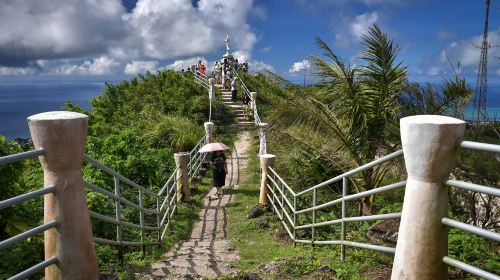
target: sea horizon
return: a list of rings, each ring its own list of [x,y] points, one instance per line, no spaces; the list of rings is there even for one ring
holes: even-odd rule
[[[130,80],[133,76],[75,76],[67,77],[44,75],[32,77],[16,76],[0,76],[0,135],[5,136],[9,140],[13,140],[19,138],[25,139],[30,137],[27,121],[27,117],[42,112],[62,110],[65,100],[79,106],[86,110],[90,110],[90,101],[93,97],[98,96],[105,87],[105,82],[115,84],[123,80]],[[500,119],[500,83],[498,84],[490,84],[488,88],[487,110],[490,118]],[[297,85],[303,85],[299,82],[296,82]],[[465,115],[470,114],[468,110]]]

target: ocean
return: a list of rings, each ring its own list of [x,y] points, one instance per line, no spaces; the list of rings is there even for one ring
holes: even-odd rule
[[[69,101],[87,110],[91,107],[89,103],[92,98],[98,95],[105,87],[104,82],[116,83],[129,77],[76,76],[65,77],[57,76],[0,76],[0,134],[11,140],[17,138],[26,138],[30,137],[27,122],[27,117],[42,112],[61,110],[65,101]]]
[[[38,113],[50,111],[61,110],[65,101],[69,101],[86,109],[90,109],[90,100],[99,94],[105,87],[104,82],[115,83],[125,79],[130,79],[130,76],[57,76],[42,75],[38,76],[0,76],[0,134],[11,140],[17,138],[29,138],[29,131],[27,123],[27,117]],[[491,118],[496,115],[497,120],[500,120],[500,84],[494,84],[488,86],[488,112]]]

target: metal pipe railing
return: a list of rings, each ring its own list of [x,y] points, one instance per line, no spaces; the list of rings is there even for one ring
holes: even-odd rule
[[[22,272],[15,275],[7,279],[8,280],[20,280],[25,279],[34,274],[41,271],[50,266],[58,263],[58,259],[56,257],[52,257],[37,264],[27,269]]]
[[[49,229],[57,227],[60,224],[56,221],[51,221],[51,222],[44,224],[26,231],[22,233],[7,239],[0,242],[0,250],[6,249],[7,248],[13,245],[21,242],[27,239],[42,233]]]
[[[340,180],[345,177],[349,177],[355,174],[372,168],[376,166],[389,161],[395,158],[399,157],[403,155],[403,150],[399,150],[381,158],[361,166],[353,169],[335,177],[305,190],[297,193],[298,196],[302,195],[311,191],[331,184]]]
[[[36,150],[28,151],[0,157],[0,165],[4,165],[12,163],[23,160],[25,160],[33,158],[44,155],[45,153],[46,152],[42,149],[38,149]]]
[[[55,187],[44,187],[44,188],[24,194],[11,198],[1,201],[0,202],[0,210],[14,205],[22,203],[28,200],[36,198],[50,193],[54,193],[55,191]]]
[[[349,195],[348,190],[348,176],[352,175],[384,163],[402,155],[402,149],[389,155],[354,169],[300,192],[296,193],[272,167],[268,167],[271,175],[266,176],[270,182],[268,198],[272,205],[274,211],[283,224],[293,242],[314,245],[341,245],[340,259],[345,260],[345,246],[378,251],[394,254],[396,248],[350,241],[346,241],[347,223],[354,222],[363,222],[394,219],[401,219],[401,213],[378,214],[366,216],[347,217],[347,202],[378,194],[405,188],[406,181],[391,184],[371,190]],[[443,218],[441,222],[447,226],[462,230],[500,243],[500,234],[495,232],[477,227],[458,221],[447,218]],[[322,187],[338,181],[342,178],[342,197],[317,205],[317,190]],[[500,197],[500,190],[494,188],[456,180],[447,180],[447,186],[490,195]],[[442,261],[447,264],[464,270],[472,274],[488,279],[500,279],[497,275],[491,273],[445,256]],[[315,228],[341,224],[341,231],[340,240],[317,240]],[[316,222],[321,209],[341,203],[341,218],[327,221]],[[463,141],[461,146],[463,148],[499,153],[500,145]],[[297,210],[297,199],[312,191],[312,207]],[[297,215],[312,211],[312,224],[300,224]],[[311,240],[297,239],[296,230],[311,229]],[[287,196],[287,192],[293,196],[293,206]],[[293,211],[293,217],[288,214],[285,208],[289,208]],[[289,229],[288,224],[292,224],[292,230]]]

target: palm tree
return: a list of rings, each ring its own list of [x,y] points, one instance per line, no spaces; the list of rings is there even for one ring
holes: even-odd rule
[[[395,61],[400,48],[376,25],[372,25],[362,39],[363,50],[361,58],[365,64],[359,67],[352,66],[338,57],[324,41],[317,37],[316,42],[324,57],[311,56],[316,77],[318,78],[317,91],[313,95],[302,92],[275,112],[271,120],[271,133],[284,135],[297,142],[311,153],[322,156],[343,172],[374,160],[380,152],[386,153],[394,150],[398,146],[387,140],[395,139],[398,132],[397,126],[399,107],[397,102],[406,82],[406,67]],[[360,178],[351,178],[351,183],[357,191],[372,189],[380,185],[389,165],[383,165],[363,172]],[[374,213],[374,196],[360,201],[360,212],[364,214]]]

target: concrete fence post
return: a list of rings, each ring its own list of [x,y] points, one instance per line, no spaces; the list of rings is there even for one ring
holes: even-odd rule
[[[265,138],[263,137],[262,137],[265,133],[265,132],[268,127],[268,123],[261,123],[257,126],[259,126],[259,155],[267,154],[267,149],[265,141],[264,143]]]
[[[272,167],[274,163],[275,159],[275,155],[269,154],[262,154],[264,155],[260,155],[261,177],[261,184],[260,189],[259,204],[269,205],[269,201],[267,197],[267,195],[269,191],[267,187],[267,185],[269,181],[267,177],[269,173],[269,171],[268,167]]]
[[[250,109],[254,110],[256,106],[257,94],[257,92],[250,92],[250,96],[252,104],[252,108]]]
[[[188,165],[190,158],[189,153],[174,153],[174,157],[177,169],[177,178],[181,178],[177,182],[176,189],[177,187],[177,202],[183,201],[188,203],[191,199],[191,196],[189,183],[188,172]]]
[[[205,130],[206,134],[205,135],[207,144],[208,143],[212,143],[213,141],[213,137],[214,123],[212,122],[205,122],[204,125]]]
[[[441,219],[447,216],[448,204],[448,188],[444,185],[455,163],[458,149],[462,141],[466,122],[451,117],[427,115],[404,117],[400,122],[401,138],[408,175],[401,220],[391,279],[396,280],[404,279],[419,280],[448,279],[447,272],[447,265],[442,262],[442,258],[447,255],[448,247],[448,228],[441,223]]]
[[[214,78],[209,78],[208,81],[209,87],[208,85],[209,102],[209,121],[211,121],[212,111],[212,106],[213,102],[215,99],[215,92],[214,88],[215,80]]]
[[[99,279],[99,273],[94,244],[83,179],[82,166],[85,145],[87,134],[88,117],[83,114],[71,112],[59,111],[38,114],[28,117],[28,123],[32,140],[36,149],[43,148],[46,155],[39,157],[44,173],[44,186],[55,186],[56,192],[44,196],[44,222],[58,221],[58,227],[44,232],[44,238],[45,260],[56,256],[59,264],[50,266],[45,269],[45,279]]]
[[[208,92],[210,101],[212,103],[215,98],[215,89],[214,91],[215,79],[213,78],[209,78],[208,80],[209,88]]]

